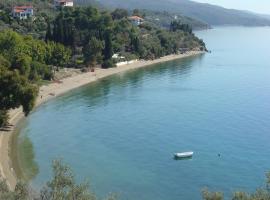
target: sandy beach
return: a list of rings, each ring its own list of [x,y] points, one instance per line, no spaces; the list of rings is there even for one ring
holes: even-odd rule
[[[39,95],[36,102],[36,107],[45,102],[55,97],[63,94],[66,92],[79,87],[95,81],[108,76],[130,70],[145,67],[154,64],[174,60],[196,55],[204,53],[199,51],[192,51],[185,54],[173,55],[166,56],[155,60],[147,61],[137,61],[131,64],[119,66],[119,67],[107,69],[96,69],[95,72],[89,72],[80,74],[70,77],[66,78],[62,80],[58,83],[51,83],[47,85],[40,87]],[[9,157],[10,151],[10,139],[20,120],[23,120],[24,116],[21,108],[19,108],[14,110],[10,111],[10,118],[9,123],[13,126],[11,126],[10,130],[4,131],[0,131],[0,173],[3,178],[6,179],[8,184],[11,189],[14,189],[17,181],[16,175],[12,167],[12,162],[10,156]]]

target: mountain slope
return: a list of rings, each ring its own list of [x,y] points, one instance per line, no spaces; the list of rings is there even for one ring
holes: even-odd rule
[[[173,12],[161,11],[149,9],[140,9],[140,12],[146,16],[145,19],[150,23],[159,27],[168,28],[173,20],[179,20],[183,23],[185,24],[189,24],[192,28],[194,30],[201,30],[210,28],[209,24],[200,20],[185,16],[179,12]],[[124,8],[128,10],[131,14],[134,8],[130,7],[130,9],[128,6],[122,7],[114,2],[101,2],[98,0],[75,0],[76,4],[79,5],[92,5],[101,9],[107,9],[105,8],[112,10],[116,8]]]
[[[177,13],[156,11],[144,10],[140,10],[141,13],[145,14],[145,20],[149,23],[151,23],[159,27],[169,28],[172,21],[175,20],[179,20],[184,24],[189,24],[192,28],[194,30],[201,30],[210,28],[210,26],[208,24],[198,20],[178,14]]]
[[[170,12],[179,13],[205,22],[211,25],[234,25],[257,26],[263,26],[270,25],[270,20],[266,18],[254,14],[232,9],[226,9],[222,7],[212,5],[203,3],[199,3],[188,0],[109,0],[77,0],[77,2],[85,2],[95,1],[100,3],[107,7],[112,8],[120,8],[133,9],[135,8],[152,10],[157,11],[166,11]]]

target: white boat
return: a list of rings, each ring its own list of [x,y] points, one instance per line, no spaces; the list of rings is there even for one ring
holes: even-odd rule
[[[193,152],[183,152],[181,153],[176,153],[174,154],[175,158],[189,158],[193,156]]]

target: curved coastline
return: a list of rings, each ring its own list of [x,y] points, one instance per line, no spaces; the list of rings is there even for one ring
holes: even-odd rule
[[[205,52],[203,51],[191,51],[184,54],[166,56],[155,60],[147,61],[138,61],[130,64],[119,66],[115,68],[103,69],[98,69],[94,72],[89,72],[77,75],[61,80],[61,83],[53,83],[46,85],[40,87],[39,95],[36,102],[36,107],[49,100],[56,97],[61,95],[71,90],[82,86],[106,77],[115,74],[152,65],[155,64],[174,60],[202,54]],[[0,174],[7,182],[8,186],[12,189],[14,189],[17,182],[17,178],[15,170],[13,168],[13,163],[12,158],[10,154],[11,150],[11,139],[20,121],[24,119],[24,116],[21,108],[10,110],[10,118],[9,122],[12,126],[10,130],[6,131],[0,131]]]

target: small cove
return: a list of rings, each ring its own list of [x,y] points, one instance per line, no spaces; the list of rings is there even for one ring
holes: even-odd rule
[[[35,156],[34,160],[39,168],[39,172],[32,181],[33,185],[43,185],[51,171],[50,165],[52,160],[56,158],[61,158],[73,168],[79,180],[89,180],[94,191],[100,196],[113,192],[119,193],[123,199],[161,200],[168,199],[199,199],[201,188],[208,187],[212,190],[223,190],[228,196],[233,190],[241,189],[251,191],[264,183],[264,173],[270,169],[270,137],[269,133],[270,85],[269,51],[270,52],[269,28],[222,27],[196,33],[204,39],[212,53],[182,60],[174,61],[115,75],[75,90],[48,102],[36,109],[26,120],[23,125],[18,139],[19,143],[27,137],[31,141]],[[175,161],[172,157],[175,151],[195,151],[193,159],[182,161]],[[221,157],[216,156],[221,153]]]

